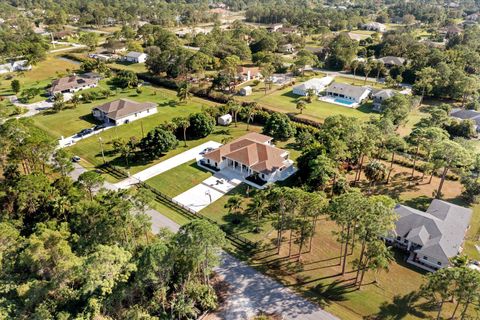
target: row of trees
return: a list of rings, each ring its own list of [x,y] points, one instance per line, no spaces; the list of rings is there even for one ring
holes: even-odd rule
[[[55,143],[41,133],[27,120],[9,120],[0,126],[2,179],[0,183],[0,289],[2,293],[0,304],[0,316],[4,318],[36,318],[40,319],[59,318],[143,318],[148,317],[184,319],[197,317],[203,311],[216,308],[217,298],[210,279],[213,268],[218,265],[219,249],[225,242],[224,234],[215,226],[203,221],[194,221],[183,226],[176,235],[161,229],[158,235],[152,235],[150,217],[145,214],[154,196],[143,189],[117,192],[104,190],[102,176],[92,171],[82,173],[75,183],[67,175],[73,168],[70,154],[63,149],[55,150]]]

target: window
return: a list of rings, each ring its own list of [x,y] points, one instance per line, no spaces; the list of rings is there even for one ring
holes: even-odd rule
[[[402,237],[398,236],[395,238],[400,241],[402,239],[400,238]]]
[[[135,113],[135,117],[139,116],[137,115],[139,114]]]
[[[438,260],[437,265],[441,266],[443,264],[439,261]]]
[[[150,109],[147,109],[147,113],[151,112],[150,111]]]
[[[428,260],[428,257],[427,256],[423,256],[423,260]]]

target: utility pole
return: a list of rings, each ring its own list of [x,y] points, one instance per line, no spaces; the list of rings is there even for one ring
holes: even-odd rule
[[[102,158],[103,160],[103,164],[106,164],[104,153],[103,145],[102,140],[101,136],[100,138],[99,136],[98,138],[101,148]]]

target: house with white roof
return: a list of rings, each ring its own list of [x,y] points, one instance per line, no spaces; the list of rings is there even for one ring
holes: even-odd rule
[[[124,56],[124,60],[128,62],[135,63],[144,63],[148,57],[148,55],[144,53],[140,52],[133,52],[133,51],[128,53]]]
[[[433,271],[450,266],[450,259],[458,255],[462,250],[462,246],[472,215],[472,210],[447,202],[435,198],[425,212],[401,204],[397,205],[394,210],[399,217],[395,224],[395,228],[385,240],[389,243],[409,253],[409,257],[407,262],[429,271]]]
[[[327,77],[319,78],[314,78],[307,81],[294,87],[293,88],[293,93],[297,95],[303,96],[307,96],[310,89],[313,89],[316,95],[325,90],[325,89],[329,84],[333,82],[333,77],[329,76],[325,76]]]
[[[388,29],[387,28],[384,24],[376,22],[371,22],[361,25],[361,27],[362,29],[367,30],[380,32],[384,32]]]
[[[32,67],[28,62],[27,60],[18,60],[20,61],[15,61],[0,65],[0,74],[19,71],[27,71],[32,69]]]

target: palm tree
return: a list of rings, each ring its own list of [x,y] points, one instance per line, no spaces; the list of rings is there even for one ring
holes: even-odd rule
[[[179,99],[179,100],[181,103],[186,102],[189,98],[191,94],[190,93],[190,86],[188,82],[184,82],[178,87],[177,92],[177,96]]]
[[[190,127],[190,122],[188,118],[184,117],[175,117],[177,118],[173,118],[172,121],[176,126],[178,128],[182,128],[183,131],[184,143],[185,148],[187,145],[186,140],[186,136],[187,128]]]
[[[370,182],[370,187],[375,185],[375,183],[384,180],[386,175],[386,169],[384,164],[378,161],[373,161],[366,165],[364,172],[367,178]]]
[[[234,118],[235,127],[237,127],[237,117],[240,110],[241,109],[239,104],[235,101],[234,100],[230,100],[227,104],[227,106],[232,114]]]
[[[255,115],[258,111],[258,107],[256,102],[254,102],[249,104],[245,107],[245,108],[247,116],[246,119],[247,125],[246,129],[248,132],[250,123],[253,122],[254,117]]]
[[[306,100],[309,104],[310,103],[312,102],[314,97],[318,95],[317,94],[316,91],[312,88],[310,88],[306,90]]]
[[[354,80],[356,77],[356,72],[359,66],[359,64],[358,60],[353,60],[350,65],[350,67],[353,72]]]
[[[233,195],[233,196],[229,198],[227,202],[224,206],[224,207],[228,209],[228,212],[229,214],[236,211],[240,209],[242,205],[242,197],[239,195]]]
[[[305,101],[301,100],[299,100],[296,105],[296,109],[300,111],[300,114],[302,114],[304,109],[306,109],[306,105]]]
[[[254,216],[255,218],[255,227],[254,232],[259,232],[260,228],[260,222],[261,218],[268,214],[268,203],[265,198],[264,198],[262,193],[258,192],[260,193],[255,194],[255,195],[252,200],[248,205],[246,211],[246,213]]]

